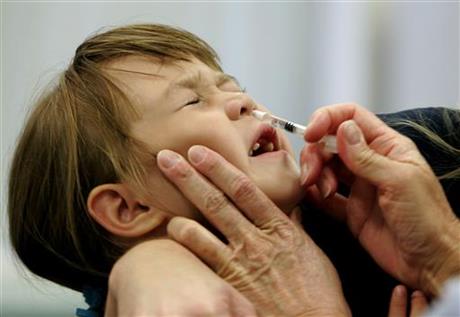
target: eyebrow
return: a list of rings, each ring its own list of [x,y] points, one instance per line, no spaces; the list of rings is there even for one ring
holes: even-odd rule
[[[220,86],[228,82],[230,82],[232,81],[238,85],[238,87],[242,87],[241,86],[239,82],[234,76],[224,73],[219,73],[219,74],[216,79],[216,86]]]
[[[173,89],[181,88],[196,89],[200,84],[204,82],[203,78],[204,76],[202,72],[197,72],[189,76],[183,78],[172,84],[168,87],[168,95]],[[216,86],[220,86],[228,82],[233,82],[239,86],[237,87],[241,87],[238,81],[234,76],[224,73],[219,72],[215,77],[214,80]]]

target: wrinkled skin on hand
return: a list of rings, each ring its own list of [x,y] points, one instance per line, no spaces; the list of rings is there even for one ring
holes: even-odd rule
[[[292,316],[315,315],[320,316],[328,313],[327,307],[334,307],[338,297],[343,302],[339,281],[334,268],[323,253],[300,228],[293,228],[290,219],[281,220],[277,219],[264,225],[250,236],[230,242],[228,246],[231,250],[229,257],[220,259],[209,259],[218,274],[251,300],[258,309],[262,316],[274,315]],[[178,240],[193,243],[195,234],[192,227],[182,227]],[[319,300],[324,307],[317,307]],[[346,313],[345,307],[342,313]],[[195,240],[198,244],[199,238]]]
[[[253,303],[259,316],[349,316],[350,312],[343,296],[339,279],[333,265],[299,225],[298,212],[293,213],[292,220],[287,216],[269,199],[241,172],[226,161],[218,154],[201,146],[194,146],[189,151],[189,158],[194,167],[178,154],[165,150],[158,154],[158,163],[163,172],[225,237],[228,243],[224,243],[198,223],[189,219],[178,217],[172,219],[168,227],[168,232],[174,239],[188,248]],[[194,160],[194,151],[201,151],[204,156],[203,160]],[[176,165],[168,167],[164,163],[172,158]]]
[[[198,316],[228,316],[236,316],[245,317],[256,316],[256,312],[252,304],[232,286],[220,278],[195,256],[182,246],[171,240],[161,239],[163,240],[152,240],[141,243],[130,250],[117,261],[110,275],[109,290],[106,303],[105,316],[109,317],[118,316],[163,316],[167,317]]]
[[[412,141],[387,126],[374,115],[360,106],[352,104],[340,104],[319,109],[314,113],[305,135],[306,142],[316,142],[326,134],[336,134],[340,160],[335,159],[315,144],[306,145],[300,157],[304,172],[303,182],[309,197],[325,210],[346,221],[351,231],[381,267],[396,278],[408,285],[432,295],[438,294],[441,284],[449,277],[460,272],[460,225],[451,208],[436,177]],[[349,196],[345,197],[336,193],[338,180],[351,188]]]

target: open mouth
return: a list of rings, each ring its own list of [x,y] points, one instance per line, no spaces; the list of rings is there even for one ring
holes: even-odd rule
[[[276,131],[277,130],[269,125],[264,125],[259,129],[251,148],[250,148],[248,155],[251,157],[255,157],[269,152],[274,152],[279,150],[279,143]]]

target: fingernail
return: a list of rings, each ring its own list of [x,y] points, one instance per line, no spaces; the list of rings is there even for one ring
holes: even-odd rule
[[[171,151],[167,150],[163,150],[158,153],[157,157],[157,161],[160,166],[166,169],[172,168],[174,166],[180,161],[180,156],[177,154]]]
[[[304,185],[306,183],[308,175],[308,167],[306,163],[305,163],[301,165],[301,174],[300,178],[301,182],[301,185]]]
[[[355,145],[359,143],[361,139],[361,133],[354,121],[351,120],[347,122],[346,121],[344,130],[345,134],[346,141],[351,145]]]
[[[406,297],[406,288],[402,285],[398,285],[396,288],[395,292],[398,297]]]
[[[418,290],[416,290],[411,294],[411,298],[422,297],[424,296],[422,292]]]
[[[188,154],[190,161],[195,164],[198,164],[203,161],[207,153],[206,149],[202,146],[196,145],[190,148]]]

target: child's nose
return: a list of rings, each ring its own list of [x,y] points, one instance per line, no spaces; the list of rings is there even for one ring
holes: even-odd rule
[[[235,98],[231,100],[228,101],[225,105],[225,111],[228,117],[232,120],[239,120],[242,116],[249,115],[250,115],[252,111],[256,108],[256,106],[254,102],[251,98],[246,95],[239,98]]]

